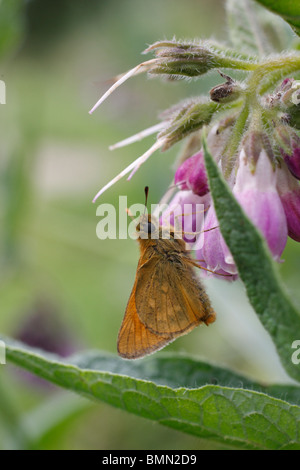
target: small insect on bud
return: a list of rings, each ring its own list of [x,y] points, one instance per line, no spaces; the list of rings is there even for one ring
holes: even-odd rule
[[[210,97],[212,101],[224,103],[233,101],[239,98],[241,95],[242,90],[240,85],[230,77],[226,75],[219,71],[219,73],[222,77],[226,79],[226,82],[220,85],[213,87],[210,91]]]

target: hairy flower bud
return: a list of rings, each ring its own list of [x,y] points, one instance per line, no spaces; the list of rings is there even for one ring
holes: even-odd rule
[[[155,43],[145,50],[144,53],[154,50],[157,59],[155,64],[149,71],[150,74],[162,74],[166,75],[170,78],[176,79],[188,77],[196,77],[204,74],[211,69],[219,66],[220,63],[219,57],[204,41],[203,44],[184,43],[173,41],[161,41]]]
[[[190,134],[196,131],[210,122],[217,107],[216,103],[209,101],[205,101],[202,99],[193,99],[184,102],[174,110],[169,110],[169,122],[166,127],[158,136],[159,139],[164,137],[164,144],[161,150],[166,150],[174,144]],[[168,116],[168,111],[164,112],[164,116]]]
[[[282,84],[282,93],[281,100],[282,104],[288,107],[295,105],[298,105],[300,102],[300,81],[298,80],[290,79],[286,79]]]
[[[274,160],[274,155],[270,141],[268,137],[264,132],[258,131],[250,131],[245,137],[243,141],[243,151],[251,172],[254,173],[256,169],[256,165],[261,153],[263,149],[271,162],[275,161]]]

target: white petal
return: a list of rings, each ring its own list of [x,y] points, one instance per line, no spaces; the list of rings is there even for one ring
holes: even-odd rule
[[[165,138],[163,138],[158,140],[157,140],[153,146],[148,149],[137,161],[136,159],[136,164],[133,170],[130,174],[128,178],[128,182],[136,172],[145,161],[158,149],[163,146],[164,142],[165,142]]]
[[[141,140],[148,136],[160,131],[165,128],[166,124],[165,122],[161,122],[146,129],[115,144],[109,147],[110,150],[112,150],[126,146]]]
[[[98,198],[101,195],[108,189],[121,179],[124,176],[133,170],[133,171],[130,176],[131,177],[137,170],[154,152],[156,150],[163,145],[164,141],[164,139],[160,139],[149,149],[141,156],[138,158],[128,166],[114,178],[99,191],[95,197],[94,196],[93,202],[95,202]]]
[[[121,76],[102,96],[89,112],[89,114],[92,114],[105,100],[112,92],[131,77],[142,71],[146,71],[149,67],[150,66],[157,61],[157,59],[153,59],[146,62],[144,62],[138,65]],[[140,70],[144,68],[146,70]]]

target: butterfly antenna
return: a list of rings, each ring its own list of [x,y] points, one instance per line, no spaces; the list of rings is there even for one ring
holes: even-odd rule
[[[148,196],[149,192],[149,188],[147,185],[144,189],[145,195],[145,203],[144,216],[145,214],[145,213],[147,209]]]

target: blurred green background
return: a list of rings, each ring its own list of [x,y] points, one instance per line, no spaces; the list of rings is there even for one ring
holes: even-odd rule
[[[88,0],[1,0],[0,5],[0,78],[6,85],[6,105],[0,105],[1,142],[0,177],[0,246],[0,298],[1,306],[0,329],[2,333],[63,354],[94,348],[116,353],[116,339],[134,279],[139,250],[132,240],[98,240],[96,236],[96,206],[90,202],[98,190],[130,162],[144,152],[153,142],[153,136],[129,147],[109,152],[109,145],[156,123],[158,113],[186,97],[204,93],[221,81],[216,72],[198,81],[169,83],[139,75],[122,86],[91,117],[87,112],[107,88],[109,79],[145,59],[139,54],[148,45],[160,39],[205,37],[226,38],[226,26],[223,0],[153,0],[149,2],[142,0]],[[83,449],[197,449],[221,447],[171,430],[105,405],[95,405],[41,382],[9,365],[1,365],[0,373],[0,448]],[[272,344],[249,306],[240,282],[232,284],[219,280],[206,280],[205,284],[218,315],[218,321],[208,329],[200,327],[165,349],[183,352],[229,366],[254,378],[265,382],[286,380]],[[124,179],[103,195],[101,202],[117,204],[119,194],[127,195],[129,205],[144,201],[143,187],[150,185],[150,203],[158,203],[173,176],[173,163],[182,146],[178,145],[165,154],[155,153],[129,183]],[[280,270],[291,297],[299,305],[299,244],[289,241]]]

